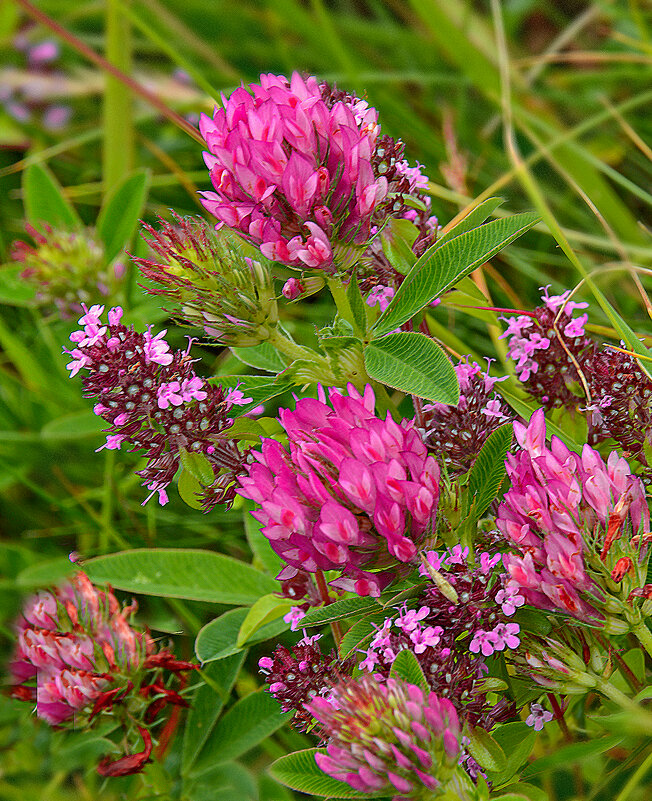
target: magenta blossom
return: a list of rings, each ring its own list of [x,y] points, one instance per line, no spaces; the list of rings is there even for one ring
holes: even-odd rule
[[[368,385],[362,397],[350,384],[348,397],[335,389],[329,390],[330,406],[320,386],[318,399],[305,398],[298,401],[295,410],[281,410],[280,421],[289,438],[289,452],[273,439],[263,440],[262,453],[254,453],[257,462],[248,468],[249,475],[240,479],[240,494],[261,505],[254,515],[263,525],[262,531],[288,566],[279,576],[287,579],[299,569],[310,571],[339,570],[343,576],[331,584],[362,595],[377,595],[397,574],[397,563],[411,563],[420,544],[432,530],[439,497],[439,470],[410,421],[394,422],[389,414],[384,421],[374,414],[374,394]],[[368,571],[392,566],[381,573]]]
[[[372,215],[388,193],[388,179],[378,167],[381,162],[375,151],[380,131],[375,110],[358,98],[335,92],[312,76],[305,79],[295,72],[289,81],[284,77],[271,74],[260,75],[260,83],[239,88],[216,109],[212,118],[202,114],[199,127],[208,147],[205,159],[215,191],[202,193],[204,207],[223,224],[234,229],[257,246],[267,258],[296,266],[332,270],[334,245],[359,245],[368,242]]]
[[[443,789],[456,771],[460,755],[460,724],[454,707],[448,700],[438,697],[433,691],[426,695],[419,687],[401,680],[389,679],[381,684],[374,676],[365,675],[357,681],[343,682],[334,688],[329,699],[316,698],[305,708],[321,723],[323,736],[328,740],[327,753],[318,752],[314,757],[322,771],[364,793],[383,791],[397,801],[406,798],[424,798],[427,789],[433,796]]]
[[[515,455],[507,454],[507,473],[512,484],[498,510],[497,527],[518,551],[503,558],[510,577],[502,602],[512,606],[519,595],[527,602],[542,609],[560,611],[586,622],[600,624],[605,619],[599,605],[605,600],[604,592],[586,563],[589,557],[605,562],[615,539],[622,537],[625,543],[633,535],[649,532],[649,515],[642,481],[632,474],[625,459],[612,452],[606,463],[598,452],[585,444],[581,455],[572,452],[556,437],[552,437],[550,447],[546,443],[546,428],[543,410],[537,410],[527,426],[514,422],[514,432],[521,449]]]
[[[36,714],[52,725],[57,725],[83,710],[90,713],[96,700],[123,675],[130,674],[142,667],[154,646],[149,635],[132,627],[128,620],[134,609],[121,609],[113,593],[96,590],[84,573],[79,572],[72,580],[53,592],[41,592],[27,602],[17,626],[18,631],[17,646],[9,666],[10,682],[19,697],[30,695],[36,700]]]

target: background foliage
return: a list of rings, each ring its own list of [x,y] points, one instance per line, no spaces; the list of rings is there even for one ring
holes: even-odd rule
[[[383,131],[405,141],[408,158],[423,163],[438,218],[444,226],[474,199],[499,195],[506,200],[495,216],[536,210],[544,221],[488,263],[436,310],[432,331],[456,353],[503,359],[505,348],[495,313],[468,305],[530,309],[547,283],[556,292],[577,285],[586,271],[639,335],[650,334],[647,270],[650,266],[652,13],[642,2],[516,0],[469,3],[454,0],[265,1],[109,0],[105,3],[43,0],[38,8],[96,52],[103,54],[183,117],[212,109],[212,98],[266,72],[309,71],[365,96],[379,110]],[[255,564],[254,589],[243,579],[236,599],[224,585],[225,572],[185,550],[194,593],[167,589],[167,599],[140,595],[141,615],[158,637],[175,633],[178,653],[190,658],[200,628],[201,657],[207,661],[192,712],[161,766],[150,765],[144,785],[125,778],[102,784],[92,765],[105,743],[78,734],[71,737],[36,724],[27,708],[0,698],[0,797],[10,799],[144,799],[153,794],[186,799],[293,798],[266,773],[271,760],[290,750],[309,747],[313,741],[282,726],[276,703],[256,690],[257,638],[277,637],[284,626],[271,617],[240,651],[231,642],[248,614],[240,606],[274,591],[275,558],[249,522],[244,537],[243,508],[194,514],[173,494],[169,506],[142,505],[135,457],[93,452],[102,442],[101,424],[66,373],[61,350],[75,324],[42,315],[10,264],[10,242],[24,235],[24,220],[48,214],[97,226],[109,249],[145,250],[133,233],[137,218],[199,213],[196,190],[209,186],[198,143],[142,98],[92,64],[69,43],[62,43],[60,88],[74,109],[71,124],[59,133],[18,121],[0,106],[0,262],[9,265],[0,277],[0,586],[1,646],[7,652],[13,639],[11,624],[24,593],[67,574],[72,549],[88,556],[133,549],[133,561],[102,571],[103,561],[94,562],[93,579],[109,578],[119,590],[147,593],[137,576],[170,573],[175,583],[184,581],[177,554],[154,556],[140,548],[204,548]],[[551,741],[547,772],[529,778],[554,799],[570,797],[571,761],[594,783],[594,799],[613,798],[618,734],[595,743],[579,743],[572,754]],[[11,42],[28,17],[20,3],[8,1],[0,6],[0,81],[26,86],[35,80]],[[166,311],[141,289],[130,266],[123,300],[131,324],[165,327]],[[300,307],[286,307],[286,324],[298,341],[312,341],[314,326],[328,322],[332,309],[318,296]],[[200,369],[208,375],[250,373],[252,369],[226,351],[203,347]],[[126,175],[142,201],[125,208],[118,193]],[[610,320],[594,309],[590,322],[597,333],[614,335]],[[183,345],[184,332],[171,326],[168,336],[174,347]],[[261,729],[253,734],[248,723],[253,707]],[[188,74],[184,82],[172,79],[177,68]],[[43,26],[32,36],[53,37]],[[60,204],[57,183],[68,203]],[[265,369],[262,355],[253,367]],[[584,284],[577,294],[591,297]]]

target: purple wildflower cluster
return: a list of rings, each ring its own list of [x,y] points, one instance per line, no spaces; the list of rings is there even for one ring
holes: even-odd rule
[[[491,376],[476,363],[466,358],[458,363],[455,368],[460,388],[459,403],[455,406],[441,403],[425,404],[416,419],[427,447],[447,468],[452,475],[464,473],[469,470],[487,438],[500,426],[515,419],[513,413],[494,389],[496,383],[505,379]]]
[[[439,469],[410,421],[394,422],[389,414],[384,421],[375,415],[375,398],[369,385],[362,396],[349,384],[348,396],[335,389],[329,389],[329,406],[324,390],[320,386],[318,399],[306,398],[297,401],[295,410],[281,409],[280,421],[289,439],[289,452],[274,439],[263,439],[262,452],[252,452],[256,461],[248,467],[248,476],[240,478],[240,494],[261,506],[253,515],[263,524],[262,530],[277,554],[288,564],[278,578],[289,579],[299,571],[339,570],[342,575],[330,585],[362,595],[377,595],[398,575],[397,566],[414,562],[418,547],[432,531],[439,497]]]
[[[505,585],[506,575],[497,570],[502,554],[480,553],[478,566],[472,566],[468,559],[469,550],[457,545],[443,555],[431,550],[424,554],[424,565],[419,569],[422,575],[431,579],[432,583],[419,597],[417,609],[408,609],[405,603],[396,616],[388,617],[372,638],[360,667],[387,677],[399,651],[407,649],[414,653],[432,690],[439,695],[450,699],[462,719],[489,729],[498,721],[513,714],[514,710],[506,704],[491,705],[480,687],[488,669],[483,659],[499,651],[518,648],[520,626],[510,620],[517,608],[524,604],[524,598]]]
[[[613,438],[622,448],[625,456],[632,456],[649,468],[646,452],[652,445],[652,380],[642,371],[634,356],[612,348],[600,349],[596,341],[585,335],[584,328],[588,318],[586,313],[576,316],[575,311],[589,305],[566,300],[570,293],[549,297],[546,287],[542,298],[544,305],[536,309],[531,317],[523,315],[509,319],[505,336],[510,337],[508,354],[516,363],[517,375],[529,393],[547,409],[562,407],[573,410],[579,407],[586,413],[590,444]]]
[[[498,510],[496,527],[517,552],[504,556],[504,563],[510,577],[507,588],[518,590],[529,604],[544,610],[557,611],[594,625],[602,625],[606,617],[600,608],[605,603],[604,580],[600,580],[602,568],[611,570],[613,580],[620,582],[629,570],[636,574],[635,565],[643,560],[647,550],[636,546],[650,531],[649,513],[641,480],[632,474],[626,460],[613,451],[605,462],[598,452],[585,444],[581,455],[572,452],[554,435],[549,448],[546,444],[546,428],[543,410],[537,410],[527,426],[514,422],[514,430],[520,449],[507,457],[507,472],[511,485]]]
[[[427,788],[432,794],[444,789],[457,768],[460,752],[460,724],[454,707],[448,700],[439,698],[433,691],[426,696],[419,687],[400,680],[389,679],[382,683],[372,676],[363,676],[360,680],[340,683],[328,699],[316,697],[306,708],[317,719],[328,742],[326,754],[319,752],[315,757],[318,765],[324,772],[363,793],[384,791],[396,801],[418,797],[412,794]]]
[[[517,377],[523,382],[530,393],[546,408],[561,406],[574,409],[582,392],[578,364],[595,350],[595,343],[585,335],[584,328],[588,318],[586,313],[578,317],[573,316],[574,310],[587,308],[588,304],[568,300],[570,290],[558,296],[549,296],[547,286],[543,291],[543,306],[535,309],[531,316],[522,315],[507,320],[508,325],[503,337],[509,337],[507,354],[515,363]]]
[[[307,712],[304,705],[318,696],[322,697],[329,696],[333,687],[350,676],[354,665],[354,658],[341,660],[334,649],[328,654],[322,654],[318,642],[322,635],[307,636],[304,629],[304,637],[291,650],[282,645],[278,645],[272,655],[263,657],[259,661],[260,672],[264,675],[270,692],[280,702],[283,713],[295,709],[293,725],[302,730],[307,730],[312,723],[312,715]]]
[[[168,502],[166,490],[180,465],[182,450],[203,455],[213,468],[214,480],[205,490],[203,501],[207,509],[235,498],[235,478],[244,471],[245,456],[239,451],[236,443],[227,437],[232,422],[227,413],[237,401],[237,394],[225,393],[221,387],[206,383],[194,373],[188,351],[171,352],[163,332],[153,335],[150,327],[143,334],[121,324],[123,311],[119,306],[108,311],[108,325],[101,322],[104,306],[93,306],[78,320],[82,328],[69,336],[75,347],[69,353],[73,358],[67,366],[72,378],[82,369],[89,371],[83,380],[85,397],[98,398],[93,411],[111,425],[103,448],[118,449],[126,442],[135,450],[143,450],[149,462],[139,473],[151,495],[158,493],[161,504]]]

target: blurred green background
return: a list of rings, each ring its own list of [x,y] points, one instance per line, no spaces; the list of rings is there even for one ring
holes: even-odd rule
[[[265,72],[309,72],[365,97],[378,110],[383,132],[405,141],[407,159],[423,164],[438,219],[444,226],[479,196],[501,195],[505,214],[537,208],[544,221],[475,275],[476,284],[494,306],[526,309],[537,303],[540,287],[550,283],[554,292],[578,285],[586,269],[640,336],[650,332],[647,270],[652,259],[652,6],[642,0],[592,2],[532,0],[341,0],[240,0],[41,0],[37,8],[74,37],[68,42],[29,15],[26,3],[2,0],[0,22],[0,262],[11,268],[11,242],[24,236],[23,176],[30,164],[48,164],[86,225],[94,225],[102,201],[132,169],[147,169],[150,189],[142,217],[154,223],[157,215],[200,213],[197,190],[209,188],[200,145],[159,109],[107,74],[80,51],[79,43],[109,59],[172,111],[195,125],[199,112],[211,112],[214,99]],[[152,502],[143,508],[135,455],[93,452],[104,440],[77,381],[69,381],[61,352],[75,323],[44,314],[0,271],[0,634],[6,655],[13,641],[11,622],[25,593],[68,571],[67,553],[77,548],[85,555],[155,544],[213,548],[246,559],[250,556],[242,531],[242,510],[193,513],[175,496],[165,509]],[[102,784],[92,770],[98,747],[79,734],[72,739],[32,721],[28,707],[0,698],[0,800],[181,797],[179,787],[152,768],[144,786],[125,779]],[[262,776],[269,761],[305,739],[285,731],[249,755],[239,789],[220,789],[218,778],[191,800],[247,798],[278,801],[292,796]],[[505,348],[485,314],[443,306],[437,310],[439,334],[455,352],[502,358]],[[158,632],[179,632],[178,652],[191,655],[193,635],[219,609],[150,600],[143,604],[143,618]],[[124,299],[129,323],[167,325],[160,302],[145,295],[131,273]],[[329,307],[321,299],[286,311],[287,323],[299,337],[329,318]],[[246,372],[248,368],[220,349],[199,347],[203,374]],[[56,61],[44,67],[28,63],[20,36],[34,44],[51,41],[61,46]],[[550,798],[569,798],[566,769],[551,772]],[[44,123],[50,107],[69,107],[70,121],[55,130]],[[601,777],[609,766],[606,758],[590,757],[585,770]],[[595,306],[591,318],[595,333],[614,334]],[[256,677],[254,654],[240,680],[243,693]],[[172,748],[165,768],[173,777],[179,749]],[[185,332],[170,327],[170,343],[181,347]],[[611,798],[607,779],[595,798]],[[143,245],[135,238],[130,249],[143,254]]]

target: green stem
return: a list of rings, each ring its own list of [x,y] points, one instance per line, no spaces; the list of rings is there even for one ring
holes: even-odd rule
[[[270,330],[267,341],[281,353],[293,361],[300,359],[307,360],[316,365],[321,369],[326,369],[330,375],[331,370],[327,360],[313,350],[299,345],[280,333],[279,328],[274,328]]]
[[[107,74],[104,96],[104,131],[103,172],[105,191],[109,192],[116,187],[133,166],[134,138],[132,115],[132,100],[130,90],[115,77]],[[121,11],[120,3],[115,0],[106,0],[105,56],[108,61],[124,73],[130,75],[132,71],[132,62],[130,22]]]
[[[630,796],[633,790],[635,790],[652,766],[652,750],[630,778],[620,793],[616,798],[615,801],[626,801]]]
[[[346,291],[342,282],[337,276],[327,277],[327,283],[336,306],[339,317],[345,320],[355,327],[355,322]]]
[[[647,653],[652,657],[652,634],[647,626],[645,622],[641,622],[633,627],[633,632]]]
[[[100,553],[105,553],[108,549],[109,539],[112,528],[114,489],[113,475],[115,467],[115,450],[105,449],[104,479],[101,515],[101,525],[99,533],[98,545]]]
[[[631,714],[631,725],[640,731],[645,731],[648,735],[652,735],[652,714],[646,709],[638,704],[630,698],[608,681],[602,678],[597,678],[596,689],[616,704],[623,710]]]

